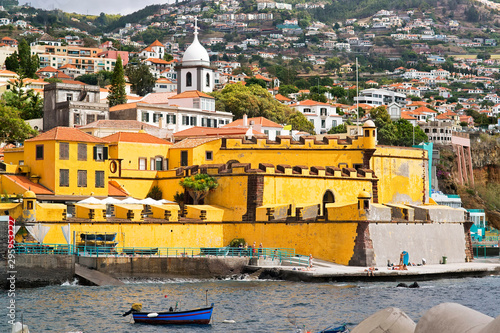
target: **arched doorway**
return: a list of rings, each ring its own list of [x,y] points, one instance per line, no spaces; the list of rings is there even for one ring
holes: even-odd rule
[[[326,208],[326,204],[329,203],[333,203],[335,202],[335,198],[333,193],[331,190],[327,190],[324,195],[323,198],[322,206],[323,218],[324,216],[325,220],[328,220],[328,212]]]

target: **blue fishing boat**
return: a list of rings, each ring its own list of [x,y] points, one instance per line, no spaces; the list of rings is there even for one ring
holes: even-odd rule
[[[211,319],[214,303],[212,303],[210,307],[191,310],[181,311],[155,312],[149,312],[135,311],[134,308],[128,312],[132,314],[135,323],[141,323],[162,325],[171,324],[177,325],[180,324],[209,324]],[[127,312],[124,316],[128,314]]]

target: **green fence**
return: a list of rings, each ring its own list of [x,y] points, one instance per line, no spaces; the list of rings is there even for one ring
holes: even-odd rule
[[[99,257],[103,256],[130,257],[221,257],[233,257],[264,258],[283,260],[305,262],[308,257],[296,255],[295,249],[287,248],[252,248],[222,247],[218,248],[212,247],[175,247],[171,248],[163,247],[117,247],[112,244],[108,245],[103,242],[103,244],[80,244],[76,245],[60,244],[16,243],[15,250],[17,254],[72,254],[80,256],[92,256]]]

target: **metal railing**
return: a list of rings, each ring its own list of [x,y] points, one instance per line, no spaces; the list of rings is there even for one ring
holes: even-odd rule
[[[69,244],[60,244],[16,243],[15,250],[17,254],[58,254],[101,257],[105,256],[142,257],[241,257],[271,259],[273,260],[278,259],[280,263],[284,261],[292,263],[298,263],[307,264],[308,256],[295,255],[295,249],[289,248],[249,248],[227,247],[125,247],[118,247],[113,245],[81,243],[75,245]]]
[[[479,258],[481,254],[483,258],[484,258],[488,257],[487,253],[488,251],[494,251],[493,255],[491,255],[491,252],[490,253],[489,257],[498,257],[499,255],[499,248],[491,245],[485,244],[473,244],[473,254],[475,258]]]

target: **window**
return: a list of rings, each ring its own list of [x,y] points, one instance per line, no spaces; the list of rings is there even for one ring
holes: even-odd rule
[[[190,117],[190,124],[191,126],[195,126],[197,125],[197,121],[196,117]]]
[[[153,121],[154,123],[158,123],[159,122],[159,118],[162,118],[162,115],[157,113],[154,113],[153,116]]]
[[[314,120],[315,119],[310,119],[310,122],[314,125],[315,125]]]
[[[62,160],[68,160],[69,158],[69,143],[66,143],[63,142],[59,143],[59,159]]]
[[[187,116],[182,116],[182,125],[189,125],[189,117]]]
[[[187,166],[188,164],[188,151],[181,151],[181,166]]]
[[[72,101],[72,94],[66,94],[66,100],[68,101]]]
[[[86,116],[87,122],[85,123],[89,124],[95,121],[95,115],[91,114]],[[88,95],[87,98],[89,97]]]
[[[85,170],[78,170],[77,173],[77,186],[80,187],[87,187],[87,171]]]
[[[320,111],[321,116],[327,116],[327,109],[325,108],[321,108]]]
[[[81,119],[81,117],[79,113],[75,113],[74,116],[74,125],[80,125]]]
[[[42,145],[37,145],[36,148],[36,160],[43,160],[44,158],[44,146]]]
[[[210,75],[208,72],[206,75],[206,86],[209,87],[210,87]]]
[[[269,130],[264,130],[264,134],[267,136],[269,136]]]
[[[146,170],[147,159],[145,158],[139,158],[139,170]]]
[[[78,146],[78,160],[81,161],[86,161],[87,159],[87,145],[85,144],[79,143]]]
[[[200,126],[204,127],[208,126],[206,125],[206,121],[207,119],[206,118],[202,118],[202,125]]]
[[[336,120],[332,120],[332,127],[336,127],[337,125],[337,121]]]
[[[187,72],[186,77],[186,87],[191,87],[192,85],[192,76],[191,72]]]
[[[205,151],[206,155],[205,159],[210,161],[213,160],[213,152],[211,151],[206,151],[206,153]]]
[[[98,188],[104,188],[104,182],[105,178],[104,171],[95,171],[95,187]]]
[[[142,112],[142,121],[145,122],[149,122],[149,113],[147,112]]]
[[[69,187],[69,169],[60,169],[59,176],[59,186],[62,187]]]
[[[312,112],[310,108],[304,108],[304,113],[311,113]]]
[[[167,124],[176,124],[176,115],[167,115]]]
[[[163,158],[161,157],[156,157],[155,160],[155,170],[162,170],[163,168]]]
[[[321,122],[321,128],[326,128],[326,120],[322,119]]]
[[[103,146],[99,145],[97,145],[93,147],[93,159],[97,161],[103,161],[108,159],[108,147]]]

